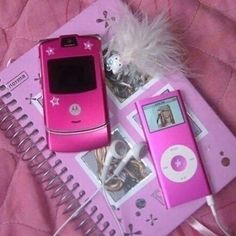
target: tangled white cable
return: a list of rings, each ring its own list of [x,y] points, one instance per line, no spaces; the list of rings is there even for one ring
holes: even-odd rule
[[[125,167],[130,160],[132,158],[139,159],[145,156],[147,148],[145,143],[142,143],[138,144],[132,148],[128,151],[128,146],[124,141],[120,140],[114,140],[109,147],[107,151],[105,160],[103,168],[101,175],[101,181],[102,185],[81,205],[74,212],[57,230],[53,235],[54,236],[58,236],[59,234],[62,230],[73,218],[77,217],[80,212],[85,208],[90,201],[92,201],[101,190],[107,203],[107,205],[118,227],[121,234],[122,236],[124,233],[124,231],[113,210],[108,199],[107,193],[105,189],[105,183],[109,181],[116,176],[118,176]],[[108,179],[107,176],[108,172],[113,158],[120,159],[122,159],[121,160],[117,167],[114,171],[112,175]]]
[[[227,232],[221,223],[218,217],[215,206],[215,202],[213,196],[211,195],[207,196],[206,195],[206,200],[208,205],[210,208],[212,214],[214,218],[216,223],[223,233],[227,236],[233,236],[228,232]]]

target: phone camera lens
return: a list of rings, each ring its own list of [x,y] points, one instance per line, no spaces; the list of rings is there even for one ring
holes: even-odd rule
[[[61,42],[61,46],[64,47],[72,47],[77,46],[77,41],[75,36],[69,36],[71,37],[66,37],[62,38]]]

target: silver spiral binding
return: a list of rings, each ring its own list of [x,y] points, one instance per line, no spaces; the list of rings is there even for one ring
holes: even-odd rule
[[[64,192],[61,194],[60,195],[60,199],[57,203],[57,205],[58,207],[62,205],[66,204],[73,199],[73,192],[79,187],[79,183],[75,182],[77,183],[74,183],[72,189],[70,191]],[[52,197],[53,199],[53,194]]]
[[[71,201],[69,203],[65,209],[64,208],[63,214],[70,213],[68,212],[73,212],[80,206],[79,201],[84,195],[85,197],[85,192],[86,191],[82,190],[79,192],[79,196],[75,199],[74,199]],[[90,202],[87,203],[90,204]]]
[[[1,119],[0,124],[0,129],[4,131],[8,131],[6,130],[10,128],[9,127],[7,120],[12,119],[13,119],[12,116],[12,115],[21,111],[22,111],[22,108],[20,107],[18,107],[10,113],[6,113],[6,115]],[[12,121],[11,120],[10,124],[14,123]]]
[[[23,114],[23,109],[17,105],[17,101],[13,99],[11,93],[7,91],[5,86],[3,84],[0,88],[0,93],[3,93],[0,97],[0,128],[9,140],[11,145],[15,146],[16,151],[20,156],[22,160],[28,163],[28,167],[32,173],[43,186],[45,191],[50,192],[50,198],[57,199],[56,207],[64,206],[63,214],[73,214],[76,209],[80,206],[80,200],[86,196],[86,192],[80,189],[80,184],[77,182],[71,183],[74,179],[73,175],[67,174],[68,170],[66,167],[62,167],[58,172],[57,170],[63,162],[56,158],[54,164],[49,164],[56,156],[55,152],[49,150],[44,137],[39,137],[39,131],[33,128],[34,125],[32,121],[28,121],[29,119],[28,115]],[[96,231],[101,236],[106,233],[110,236],[115,236],[117,232],[113,229],[109,230],[110,224],[108,221],[101,223],[104,218],[103,214],[100,213],[96,216],[98,210],[96,206],[92,206],[89,211],[85,211],[92,203],[92,199],[84,206],[82,212],[75,217],[80,221],[75,230],[82,229],[85,236],[92,236]],[[74,198],[74,191],[79,191],[78,197]],[[91,220],[94,215],[96,220]],[[61,178],[64,176],[64,182]],[[70,188],[67,186],[73,186]]]
[[[84,219],[81,219],[79,225],[74,229],[76,230],[81,229],[81,227],[87,223],[89,221],[90,217],[92,217],[97,210],[97,208],[98,207],[94,206],[91,208],[91,212],[84,217],[82,218]],[[81,218],[83,217],[81,216],[78,217]]]
[[[27,119],[28,116],[24,114],[25,115],[23,115],[15,120],[11,122],[10,123],[7,127],[5,131],[5,136],[10,139],[10,137],[11,139],[13,135],[12,135],[11,131],[15,129],[17,125],[18,124],[23,120]]]

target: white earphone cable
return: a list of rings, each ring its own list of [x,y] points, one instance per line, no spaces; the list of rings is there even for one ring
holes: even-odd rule
[[[102,190],[103,195],[107,204],[108,208],[114,219],[118,227],[121,234],[122,235],[124,234],[124,230],[115,213],[110,204],[105,187],[105,184],[108,182],[118,174],[121,172],[121,166],[118,166],[119,171],[115,170],[114,170],[112,175],[106,179],[102,179],[101,181],[101,185],[84,203],[77,209],[75,211],[58,229],[53,235],[53,236],[57,236],[62,229],[67,225],[69,221],[76,217],[86,206],[89,202],[93,200],[94,197]],[[207,203],[210,208],[211,211],[216,223],[220,229],[225,235],[226,236],[231,236],[231,235],[222,225],[218,217],[215,207],[215,203],[214,199],[212,195],[210,195],[206,197],[206,199]],[[132,151],[128,152],[129,156],[135,156],[134,159],[138,152],[136,151],[134,152]],[[108,171],[107,167],[103,169],[103,172],[107,172],[102,174],[103,177],[106,177]],[[113,158],[111,154],[111,150],[108,150],[109,155],[106,155],[107,158]],[[141,151],[141,144],[137,146],[136,145],[135,149],[140,149]],[[121,161],[122,168],[126,167],[124,166],[129,162],[122,163]],[[114,152],[114,145],[111,145],[112,152]],[[124,158],[127,159],[128,161],[128,158]]]
[[[218,217],[215,206],[215,202],[213,196],[214,195],[209,195],[207,196],[206,197],[207,205],[208,205],[214,218],[216,223],[223,233],[227,236],[232,236],[223,226]]]
[[[77,208],[73,214],[61,225],[53,235],[54,236],[58,236],[59,234],[66,225],[81,212],[84,208],[98,193],[99,191],[100,193],[101,188],[98,188],[83,204]]]
[[[114,219],[118,227],[121,234],[122,236],[124,233],[124,229],[123,229],[121,224],[118,220],[116,215],[110,204],[105,187],[105,183],[109,181],[120,173],[121,171],[126,165],[131,156],[135,158],[137,158],[140,154],[144,155],[144,152],[140,153],[144,146],[144,142],[134,147],[134,151],[132,148],[128,153],[122,153],[126,156],[128,154],[127,158],[124,159],[127,160],[117,167],[118,168],[119,166],[119,170],[117,173],[116,169],[114,170],[114,174],[107,179],[108,180],[105,179],[109,168],[108,163],[110,166],[111,160],[105,160],[107,164],[108,165],[104,166],[101,176],[101,181],[102,185],[77,209],[75,211],[57,230],[53,235],[54,236],[58,236],[59,234],[65,226],[83,210],[90,201],[92,201],[95,196],[102,190],[103,195],[107,204],[108,208]],[[116,153],[115,146],[117,144],[121,145],[123,141],[119,140],[116,140],[111,144],[107,152],[106,158],[111,158],[111,159],[115,156],[117,158],[122,158],[120,154]]]

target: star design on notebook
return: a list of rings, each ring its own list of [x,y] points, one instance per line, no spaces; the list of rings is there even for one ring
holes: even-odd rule
[[[124,236],[131,236],[138,235],[142,235],[142,231],[138,230],[139,231],[134,231],[133,228],[133,224],[129,224],[128,226],[129,230],[129,233],[125,233]]]
[[[60,105],[59,104],[59,98],[55,97],[53,97],[50,101],[53,107],[56,106]]]
[[[117,19],[114,17],[109,17],[108,11],[104,10],[103,13],[103,18],[100,18],[96,20],[97,23],[101,23],[104,22],[105,24],[105,28],[107,28],[108,27],[110,22],[114,21]]]
[[[24,98],[29,101],[29,104],[32,104],[32,101],[34,101],[38,99],[34,98],[32,93],[30,93],[29,97]]]
[[[48,55],[49,56],[56,54],[55,53],[55,49],[51,47],[48,47],[46,51],[46,52]]]
[[[36,77],[35,76],[34,81],[40,81],[41,79],[40,73],[38,73]]]
[[[152,216],[154,215],[150,214],[150,216],[147,220],[146,218],[146,222],[150,222],[151,226],[153,226],[155,222],[155,221],[159,220],[155,217]]]
[[[93,46],[93,45],[90,41],[86,41],[84,44],[84,49],[87,50],[91,50]]]

